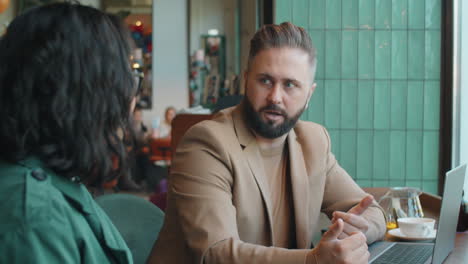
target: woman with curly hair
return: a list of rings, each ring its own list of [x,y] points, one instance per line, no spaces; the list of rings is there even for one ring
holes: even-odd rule
[[[107,15],[93,8],[70,3],[60,3],[35,8],[17,17],[10,25],[0,42],[0,115],[3,119],[0,125],[0,219],[0,263],[132,263],[131,254],[122,237],[106,215],[92,199],[83,182],[108,182],[126,168],[126,155],[124,145],[116,132],[126,130],[136,91],[129,63],[129,48],[124,36],[113,24]],[[112,159],[118,159],[119,167],[114,169]]]

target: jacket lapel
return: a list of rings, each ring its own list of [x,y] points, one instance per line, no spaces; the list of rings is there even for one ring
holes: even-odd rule
[[[268,227],[270,235],[270,243],[273,243],[272,220],[272,210],[271,193],[265,173],[263,161],[261,157],[260,151],[254,136],[252,132],[247,127],[243,118],[242,113],[242,109],[243,105],[241,104],[233,110],[232,115],[234,125],[239,142],[244,147],[243,152],[246,159],[260,191],[264,201],[268,218]]]
[[[309,248],[311,235],[310,231],[308,227],[310,221],[309,216],[309,205],[310,195],[308,189],[308,180],[306,168],[302,150],[294,130],[291,130],[288,139],[290,170],[291,184],[292,188],[295,218],[296,234],[297,245],[299,249]]]

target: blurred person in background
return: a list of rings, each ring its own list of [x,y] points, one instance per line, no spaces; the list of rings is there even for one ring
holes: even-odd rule
[[[137,105],[134,110],[133,114],[132,123],[132,127],[135,134],[136,144],[139,145],[146,145],[152,133],[151,128],[149,128],[144,124],[143,119],[143,115],[141,107]]]
[[[170,137],[171,136],[171,132],[172,122],[176,115],[176,111],[175,107],[171,106],[170,106],[166,108],[165,113],[165,118],[161,124],[160,123],[159,132],[159,137],[162,138]]]
[[[151,154],[149,142],[150,142],[152,133],[152,129],[147,127],[143,122],[142,111],[141,107],[137,104],[135,108],[133,113],[133,117],[131,121],[132,125],[132,133],[127,134],[133,138],[132,142],[131,159],[131,166],[132,182],[125,183],[124,189],[125,188],[139,187],[142,191],[140,184],[145,185],[147,184],[146,179],[151,176],[151,173],[153,164],[150,160],[150,156]],[[135,183],[132,183],[134,179]],[[137,184],[134,186],[132,185]]]
[[[129,47],[126,41],[107,15],[94,8],[68,3],[57,3],[32,9],[16,18],[9,26],[6,34],[0,41],[0,113],[3,119],[0,128],[0,218],[0,263],[132,263],[131,253],[118,231],[107,216],[95,202],[83,183],[95,181],[102,183],[110,181],[126,168],[126,148],[116,131],[126,131],[136,91],[129,63]],[[113,159],[118,161],[118,166],[113,165]]]

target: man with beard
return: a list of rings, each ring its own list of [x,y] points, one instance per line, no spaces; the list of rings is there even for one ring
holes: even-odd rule
[[[256,33],[251,42],[248,67],[245,73],[246,98],[240,105],[223,111],[212,120],[199,123],[190,129],[179,144],[171,170],[168,204],[165,223],[149,259],[151,263],[367,263],[369,255],[366,245],[384,236],[385,231],[385,221],[383,213],[373,200],[372,196],[366,194],[338,164],[330,149],[330,138],[324,127],[311,122],[297,121],[307,106],[315,88],[314,79],[316,64],[315,50],[309,37],[305,30],[290,23],[278,25],[265,25]],[[311,243],[313,232],[317,228],[320,211],[326,213],[332,220],[332,224],[316,246]]]

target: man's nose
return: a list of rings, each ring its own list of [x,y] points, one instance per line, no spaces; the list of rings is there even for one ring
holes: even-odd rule
[[[270,103],[276,104],[280,104],[282,99],[282,93],[280,85],[277,84],[272,87],[271,88],[267,98]]]

